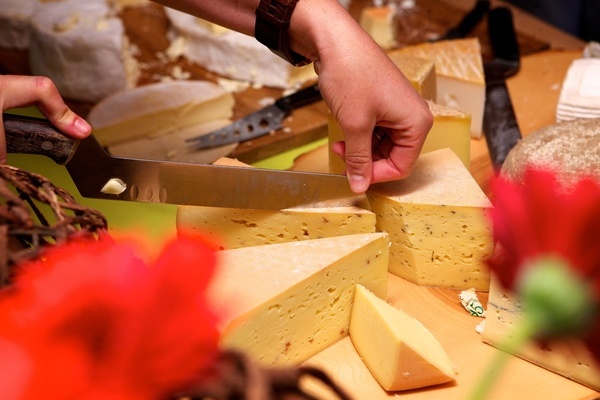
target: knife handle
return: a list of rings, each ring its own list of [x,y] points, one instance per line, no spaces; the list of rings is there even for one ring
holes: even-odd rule
[[[313,103],[322,99],[318,84],[313,84],[290,95],[283,97],[274,103],[287,114],[294,109]]]
[[[70,157],[74,152],[79,141],[69,137],[60,132],[48,121],[43,119],[3,113],[3,117],[7,149],[7,153],[28,154],[42,155],[48,157],[58,164],[63,165],[68,161]]]

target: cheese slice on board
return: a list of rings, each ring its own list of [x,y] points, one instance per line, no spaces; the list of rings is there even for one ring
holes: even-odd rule
[[[581,341],[566,340],[548,342],[543,345],[531,343],[523,347],[516,355],[539,366],[594,389],[600,391],[600,365]],[[502,349],[508,339],[518,325],[524,311],[518,297],[502,287],[495,277],[491,281],[484,330],[482,336],[483,341],[489,344]]]
[[[96,137],[103,145],[109,146],[141,138],[153,138],[189,129],[207,122],[232,118],[234,102],[233,95],[214,83],[207,81],[164,81],[117,92],[99,102],[91,109],[87,119],[92,126]]]
[[[370,233],[244,248],[218,252],[219,265],[209,288],[209,296],[216,310],[221,310],[225,317],[220,344],[225,348],[242,351],[261,364],[270,366],[279,365],[294,365],[304,361],[347,335],[354,293],[356,284],[362,284],[378,296],[387,297],[387,272],[389,241],[386,234]]]
[[[172,24],[176,34],[183,38],[183,55],[191,61],[223,77],[251,82],[258,85],[286,89],[317,78],[312,65],[301,67],[295,67],[273,53],[266,47],[250,36],[218,26],[207,21],[199,19],[189,14],[165,7],[166,14]]]
[[[470,167],[471,153],[471,138],[470,134],[471,116],[458,110],[429,101],[428,103],[434,117],[434,121],[425,141],[421,153],[422,154],[445,148],[450,148],[461,160],[467,169]]]
[[[390,4],[386,6],[368,6],[363,8],[360,15],[359,22],[361,26],[373,39],[378,45],[384,49],[390,49],[396,45],[395,34],[392,23],[396,8]]]
[[[357,285],[350,320],[349,335],[357,351],[379,384],[387,391],[397,391],[415,389],[455,381],[455,372],[453,364],[440,343],[428,329],[419,321],[388,303],[361,285]]]
[[[490,227],[485,216],[486,211],[491,207],[491,203],[459,158],[448,148],[421,155],[416,163],[410,176],[403,180],[372,185],[366,193],[372,210],[376,214],[377,230],[389,233],[391,242],[390,255],[390,272],[418,285],[481,290],[489,290],[489,273],[483,261],[494,250]]]
[[[485,81],[480,44],[478,38],[469,38],[425,43],[409,46],[394,51],[399,53],[432,60],[435,62],[437,91],[436,102],[462,111],[472,116],[471,127],[471,134],[473,138],[482,138],[483,115],[485,103]]]

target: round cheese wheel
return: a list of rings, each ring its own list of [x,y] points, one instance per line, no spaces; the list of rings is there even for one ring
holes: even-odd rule
[[[572,121],[562,122],[542,128],[528,135],[517,143],[508,155],[502,168],[502,174],[516,181],[522,181],[523,173],[527,167],[544,168],[555,170],[563,184],[569,185],[583,176],[591,176],[600,181],[600,119],[577,119]]]

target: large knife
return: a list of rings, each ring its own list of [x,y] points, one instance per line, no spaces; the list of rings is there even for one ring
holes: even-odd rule
[[[356,198],[356,194],[352,193],[346,178],[342,175],[309,173],[251,168],[131,159],[110,156],[99,144],[93,136],[79,141],[61,134],[46,120],[8,114],[3,114],[8,153],[45,155],[66,168],[82,197],[144,202],[240,208],[278,210],[294,206],[314,207],[325,201],[340,200],[340,204],[345,204],[348,198]],[[102,191],[106,184],[118,179],[124,190],[120,193]]]
[[[265,107],[224,127],[213,132],[185,140],[194,148],[199,149],[210,148],[247,140],[266,135],[283,127],[283,122],[286,117],[290,115],[293,110],[315,102],[322,99],[317,83],[279,99],[273,104]]]
[[[517,121],[505,80],[509,77],[517,73],[520,67],[520,54],[511,11],[505,7],[497,7],[490,11],[488,17],[488,31],[490,42],[494,55],[493,59],[484,64],[486,87],[486,101],[484,110],[483,129],[494,170],[499,170],[510,151],[522,137]]]

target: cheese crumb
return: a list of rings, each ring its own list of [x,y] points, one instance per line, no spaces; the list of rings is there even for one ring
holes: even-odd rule
[[[117,195],[122,193],[126,190],[127,186],[121,179],[117,178],[111,178],[103,187],[101,190],[102,193]]]

